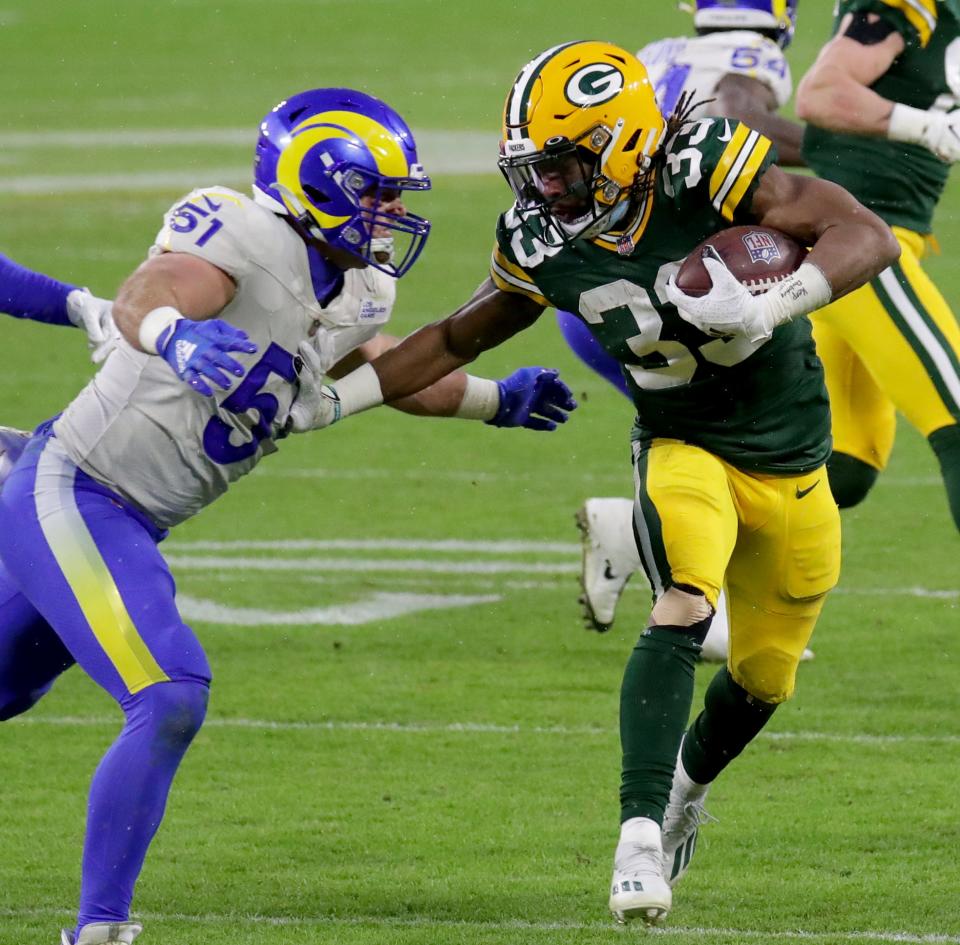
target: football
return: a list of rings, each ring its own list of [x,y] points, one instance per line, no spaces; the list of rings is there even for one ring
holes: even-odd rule
[[[759,226],[737,226],[718,231],[699,244],[684,260],[676,276],[675,284],[683,292],[692,296],[703,296],[711,288],[711,280],[701,258],[708,246],[716,251],[733,275],[753,294],[762,294],[778,282],[795,272],[807,254],[807,249],[787,234],[771,228]]]

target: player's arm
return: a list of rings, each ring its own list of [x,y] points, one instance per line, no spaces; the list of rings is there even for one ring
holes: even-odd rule
[[[494,426],[523,426],[533,429],[551,430],[567,419],[562,410],[571,410],[572,395],[555,370],[541,367],[524,367],[499,380],[477,377],[460,370],[452,372],[417,393],[390,402],[388,406],[409,414],[421,416],[480,419]],[[380,334],[361,345],[331,368],[328,374],[334,378],[340,378],[397,346],[401,340],[398,336]],[[554,407],[562,408],[554,414]]]
[[[244,374],[242,365],[226,353],[230,351],[253,353],[257,350],[243,331],[216,317],[231,301],[236,291],[235,283],[226,273],[208,261],[186,253],[169,252],[150,257],[122,284],[114,303],[113,316],[118,328],[128,342],[138,350],[163,357],[178,376],[194,389],[207,396],[213,395],[208,380],[225,389],[232,384],[224,370],[238,377]]]
[[[811,248],[804,265],[816,267],[828,284],[831,298],[837,298],[868,282],[900,257],[899,245],[887,225],[840,186],[817,178],[787,173],[772,165],[763,175],[749,209],[758,224],[781,230]]]
[[[468,375],[462,371],[455,371],[419,392],[392,402],[388,405],[403,412],[421,416],[454,417],[463,399]],[[378,334],[352,351],[328,371],[329,376],[335,379],[341,379],[354,370],[374,361],[381,355],[397,346],[402,341],[399,337],[387,334]]]
[[[52,324],[82,327],[87,333],[93,362],[100,363],[112,347],[114,331],[110,315],[111,302],[94,296],[89,291],[22,266],[0,253],[0,309],[14,317]]]
[[[860,13],[845,15],[836,34],[821,50],[816,61],[800,82],[797,92],[796,107],[799,117],[815,125],[837,132],[883,137],[888,135],[894,103],[873,91],[870,86],[885,73],[905,48],[904,39],[889,20],[875,13]]]
[[[878,137],[924,146],[944,162],[960,161],[960,110],[947,111],[940,108],[921,109],[886,99],[869,87],[885,73],[906,47],[906,41],[889,18],[875,13],[855,13],[844,17],[837,35],[825,46],[798,88],[797,105],[798,114],[810,123],[838,132]],[[925,26],[926,32],[916,37],[921,44],[929,40],[929,26]]]
[[[711,106],[711,113],[718,116],[735,118],[771,139],[777,148],[779,164],[786,166],[805,166],[801,151],[804,126],[778,114],[776,96],[773,90],[763,82],[746,75],[731,73],[721,79],[714,92],[715,101]]]
[[[765,172],[752,198],[748,213],[759,224],[783,231],[812,249],[796,272],[762,295],[753,296],[717,258],[703,259],[713,284],[709,292],[697,298],[686,295],[671,282],[666,287],[667,296],[684,318],[706,333],[719,336],[742,334],[754,343],[769,338],[778,326],[811,312],[869,281],[899,257],[900,247],[887,225],[838,185],[812,177],[790,174],[771,164]]]
[[[305,404],[295,401],[288,426],[295,432],[326,426],[342,417],[384,403],[398,402],[428,388],[475,359],[481,352],[497,346],[534,323],[545,308],[523,294],[502,291],[488,278],[467,303],[443,320],[424,326],[367,364],[349,374],[333,387],[323,388],[320,397],[310,397]],[[453,415],[473,419],[484,419],[497,425],[521,425],[548,430],[576,406],[569,392],[552,370],[522,369],[533,372],[513,391],[505,391],[510,402],[504,402],[503,382],[497,382],[497,403],[480,399],[470,404],[470,384],[465,385],[463,400]],[[497,422],[504,412],[514,414],[514,420],[538,412],[546,422]]]

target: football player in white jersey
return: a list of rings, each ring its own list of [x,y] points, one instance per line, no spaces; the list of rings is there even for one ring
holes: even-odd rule
[[[62,945],[129,945],[142,929],[129,915],[133,890],[178,765],[204,719],[211,675],[203,647],[177,611],[172,576],[156,546],[168,529],[200,510],[278,446],[294,404],[311,413],[315,385],[297,381],[305,358],[309,376],[338,364],[345,369],[386,347],[376,339],[393,306],[396,280],[416,261],[429,231],[429,222],[407,211],[403,199],[430,186],[406,123],[380,100],[348,89],[319,89],[295,95],[276,106],[260,123],[253,198],[223,187],[197,189],[171,207],[148,258],[121,286],[112,313],[123,337],[96,376],[60,416],[34,434],[0,491],[0,721],[23,713],[45,694],[60,673],[77,662],[124,709],[125,726],[97,768],[90,790],[79,908],[75,929],[62,931]],[[499,382],[454,372],[423,392],[394,404],[411,412],[481,419],[496,425],[552,430],[576,404],[554,371],[528,367]]]
[[[643,47],[636,55],[646,66],[663,115],[671,115],[684,99],[692,104],[690,119],[715,116],[735,118],[762,133],[776,144],[780,165],[800,166],[803,125],[777,114],[792,96],[791,71],[782,50],[788,45],[795,28],[796,0],[694,0],[693,21],[697,36],[662,38]],[[606,632],[614,621],[616,608],[628,580],[642,568],[633,528],[633,498],[595,497],[586,500],[575,516],[583,544],[580,597],[586,628]],[[578,317],[566,312],[557,312],[558,323],[567,342],[578,357],[630,399],[620,366],[606,354]],[[729,630],[723,594],[701,653],[702,660],[723,662],[727,659]],[[814,656],[806,649],[804,659]]]

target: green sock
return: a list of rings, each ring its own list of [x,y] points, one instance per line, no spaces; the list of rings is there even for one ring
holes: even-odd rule
[[[954,424],[937,430],[930,434],[928,440],[938,459],[947,493],[949,504],[956,527],[960,530],[960,426]]]
[[[661,824],[670,792],[679,745],[689,718],[693,694],[694,670],[700,650],[698,638],[704,635],[691,628],[655,626],[644,631],[628,660],[621,689],[620,726],[623,760],[621,790],[621,822],[634,817],[647,817]]]
[[[693,782],[704,784],[712,782],[728,763],[740,754],[746,746],[760,731],[776,709],[776,705],[754,699],[732,679],[727,668],[723,666],[709,684],[704,701],[704,709],[695,720],[683,742],[682,765]]]

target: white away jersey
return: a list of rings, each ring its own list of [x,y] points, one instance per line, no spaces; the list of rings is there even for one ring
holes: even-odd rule
[[[65,410],[53,430],[78,467],[145,511],[159,526],[170,527],[190,517],[223,493],[230,483],[250,471],[263,455],[276,451],[273,435],[287,415],[295,393],[294,355],[317,323],[333,338],[337,360],[377,333],[390,316],[395,296],[395,280],[374,268],[346,270],[342,291],[324,309],[314,295],[305,243],[285,221],[241,194],[223,187],[195,190],[169,210],[150,254],[168,251],[198,255],[229,274],[237,285],[235,296],[218,317],[246,331],[259,350],[252,355],[231,353],[247,370],[229,389],[205,398],[182,382],[161,357],[140,352],[122,340],[95,377]]]
[[[787,103],[792,93],[792,82],[789,67],[782,51],[776,43],[759,33],[739,30],[715,32],[699,36],[668,38],[651,43],[636,53],[647,69],[662,112],[669,117],[683,92],[694,92],[696,100],[710,98],[725,75],[743,75],[760,81],[773,91],[778,109]],[[712,102],[691,116],[696,118],[719,114]]]

